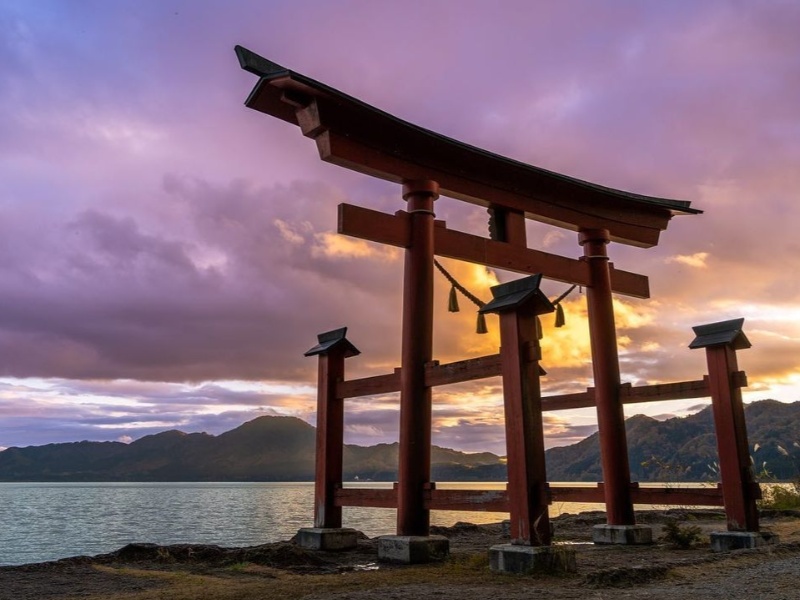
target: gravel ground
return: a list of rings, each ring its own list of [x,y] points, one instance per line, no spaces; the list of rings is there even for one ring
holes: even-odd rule
[[[596,546],[590,543],[592,525],[605,522],[603,512],[554,518],[557,541],[575,548],[578,568],[577,574],[524,576],[494,575],[461,577],[450,568],[448,576],[432,576],[428,569],[427,583],[396,586],[381,575],[420,567],[380,566],[376,563],[376,541],[362,537],[356,551],[341,553],[308,552],[289,541],[248,548],[227,548],[193,545],[159,546],[152,544],[129,545],[111,554],[15,567],[0,567],[0,600],[52,600],[69,597],[103,598],[107,594],[147,592],[165,585],[162,578],[127,574],[118,569],[128,567],[147,572],[183,572],[231,578],[231,565],[251,564],[265,583],[277,573],[325,575],[340,578],[354,572],[369,572],[375,583],[358,589],[311,593],[306,599],[405,600],[433,597],[443,600],[475,600],[494,597],[513,600],[541,594],[548,600],[626,598],[632,599],[695,600],[717,599],[778,600],[800,600],[800,513],[773,513],[762,516],[762,527],[780,535],[781,543],[773,547],[713,554],[708,546],[708,532],[724,530],[724,520],[718,511],[670,511],[637,513],[638,522],[651,525],[657,543],[647,546]],[[506,541],[502,524],[484,525],[459,524],[448,528],[436,528],[431,532],[449,537],[453,561],[485,557],[489,546]],[[676,549],[660,539],[665,521],[674,520],[701,528],[705,542],[689,549]],[[253,577],[253,570],[241,577]]]

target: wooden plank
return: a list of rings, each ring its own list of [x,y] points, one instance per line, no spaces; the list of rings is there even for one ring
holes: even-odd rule
[[[709,397],[710,391],[707,379],[632,387],[628,383],[620,387],[620,394],[623,404],[685,399]]]
[[[397,491],[393,489],[346,488],[338,488],[334,494],[336,506],[388,508],[397,508]]]
[[[722,490],[716,486],[705,488],[693,488],[663,487],[659,488],[641,487],[637,484],[633,484],[630,489],[631,496],[634,504],[645,504],[683,506],[723,506]],[[605,502],[602,483],[595,486],[590,487],[582,486],[550,486],[551,503],[560,502],[593,503],[601,504]]]
[[[527,274],[541,273],[547,278],[588,287],[591,282],[587,264],[583,261],[503,242],[499,242],[478,236],[448,229],[442,222],[438,222],[434,232],[435,238],[435,251],[437,255]],[[407,215],[403,212],[393,215],[342,203],[339,208],[338,233],[380,243],[403,247],[408,245],[408,226]],[[612,290],[621,294],[641,298],[649,298],[649,279],[645,276],[611,268]]]
[[[400,391],[400,369],[398,368],[392,374],[382,375],[358,379],[344,381],[340,381],[337,386],[337,398],[347,398],[367,396],[371,395],[398,392]]]
[[[338,218],[337,229],[339,233],[362,239],[404,248],[409,247],[410,233],[408,215],[405,211],[399,211],[394,215],[389,214],[348,204],[344,203],[338,205]]]
[[[550,492],[551,503],[556,502],[571,502],[604,504],[605,500],[602,488],[599,486],[586,487],[588,486],[550,486],[549,490]]]
[[[439,365],[437,361],[426,366],[426,385],[432,387],[491,377],[500,376],[500,355],[496,354]]]
[[[650,298],[649,279],[647,276],[627,271],[621,270],[616,268],[613,262],[609,262],[609,266],[612,290],[617,293],[634,297],[646,299]],[[621,290],[628,290],[627,292]]]
[[[620,388],[620,396],[623,404],[629,404],[699,398],[708,398],[711,394],[707,375],[704,379],[671,383],[640,386],[632,386],[628,384],[622,384]],[[586,392],[581,392],[543,397],[542,402],[543,411],[553,411],[591,407],[595,405],[594,394],[594,388],[587,388]],[[744,371],[733,372],[731,379],[733,387],[747,387],[747,377]]]
[[[426,384],[431,387],[491,377],[500,376],[500,355],[497,354],[440,365],[435,362],[426,366]],[[623,384],[620,389],[620,394],[623,404],[628,404],[710,397],[710,390],[707,377],[702,380],[698,380],[634,387],[629,384]],[[395,392],[400,391],[400,369],[395,369],[395,373],[339,382],[337,386],[337,398],[348,398]],[[555,411],[590,407],[594,406],[594,388],[588,388],[583,392],[542,397],[542,411]],[[739,371],[732,374],[732,386],[737,387],[747,387],[747,377],[745,371]]]
[[[445,490],[435,489],[429,491],[427,495],[426,508],[433,510],[508,512],[508,494],[506,490]]]
[[[494,512],[508,512],[508,494],[506,490],[449,490],[433,489],[425,492],[425,507],[430,510],[474,511]],[[631,487],[631,495],[635,504],[646,504],[680,506],[724,506],[721,488],[717,486],[705,488],[680,488],[662,487],[658,488],[642,487],[634,483]],[[396,508],[396,491],[392,489],[340,488],[334,494],[336,506],[391,508]],[[604,497],[602,483],[595,486],[549,486],[551,503],[570,502],[604,504]],[[759,490],[755,489],[753,493],[756,497],[760,497]]]
[[[581,261],[503,242],[499,242],[440,226],[435,229],[435,250],[437,255],[480,264],[496,268],[529,274],[542,273],[545,277],[559,281],[578,284],[587,287],[590,283],[587,265]]]
[[[546,396],[542,398],[542,412],[591,407],[595,405],[594,394],[594,388],[589,388],[584,392],[582,392],[552,396]]]
[[[708,376],[704,376],[703,380],[699,380],[631,387],[629,384],[624,384],[620,391],[623,403],[636,403],[711,397],[711,391]],[[733,388],[747,387],[747,377],[745,371],[737,371],[731,374],[731,384]]]
[[[715,487],[706,488],[652,488],[640,487],[632,490],[632,496],[635,504],[671,505],[676,506],[724,506],[722,490]]]

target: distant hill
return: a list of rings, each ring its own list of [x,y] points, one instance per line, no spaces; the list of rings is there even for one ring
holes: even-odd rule
[[[715,464],[718,460],[711,405],[697,413],[686,417],[659,421],[643,415],[636,415],[626,420],[630,466],[633,481],[698,481],[717,480],[718,476],[714,473]],[[782,480],[792,480],[800,477],[800,402],[788,404],[769,399],[745,405],[745,416],[754,468],[757,473],[767,470],[770,476]],[[552,481],[602,481],[599,448],[599,437],[596,433],[574,445],[550,449],[547,453],[548,479]]]
[[[201,433],[188,434],[174,430],[144,437],[129,444],[114,442],[76,442],[19,448],[13,447],[0,452],[0,481],[313,481],[315,460],[315,428],[300,419],[289,417],[264,416],[248,422],[235,429],[217,436]],[[505,480],[505,466],[499,456],[489,453],[469,454],[434,446],[432,456],[434,478],[440,480]],[[346,445],[344,451],[345,479],[396,480],[399,447],[396,443],[365,447]]]
[[[129,444],[114,442],[79,442],[6,449],[0,453],[0,481],[308,481],[314,478],[315,428],[298,418],[263,416],[217,436],[201,433],[188,434],[174,430],[144,437]],[[638,414],[626,421],[632,478],[637,481],[700,481],[716,479],[713,466],[717,458],[710,407],[690,416],[659,421]],[[800,403],[787,404],[768,400],[746,405],[746,417],[751,445],[759,444],[752,453],[757,472],[764,468],[777,479],[795,479],[800,474]],[[493,453],[470,454],[434,446],[432,453],[433,480],[442,481],[506,481],[506,467],[502,459]],[[602,481],[598,437],[595,433],[578,444],[547,450],[548,478],[552,481]],[[366,447],[346,445],[344,449],[345,479],[392,481],[397,477],[398,443]]]

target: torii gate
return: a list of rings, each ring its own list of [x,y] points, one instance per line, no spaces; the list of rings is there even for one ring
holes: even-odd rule
[[[315,528],[324,532],[341,529],[341,506],[388,506],[397,508],[397,535],[382,541],[383,558],[414,562],[435,558],[447,552],[440,541],[429,535],[429,511],[433,508],[511,511],[512,541],[521,546],[548,546],[551,541],[546,506],[554,498],[566,501],[605,501],[608,524],[595,529],[596,543],[648,543],[651,530],[636,525],[633,503],[723,504],[723,495],[731,529],[758,532],[754,500],[759,495],[750,473],[739,389],[747,381],[736,366],[735,349],[749,346],[738,322],[706,326],[723,332],[706,345],[696,340],[693,347],[723,348],[726,359],[709,365],[711,376],[698,381],[632,388],[621,384],[612,298],[612,293],[649,298],[648,277],[614,268],[606,249],[610,241],[646,248],[655,246],[673,216],[700,214],[689,202],[639,195],[596,185],[505,158],[407,123],[332,88],[236,46],[241,67],[260,77],[245,105],[300,127],[303,135],[315,141],[322,160],[401,185],[407,208],[392,215],[347,204],[339,205],[338,233],[405,248],[401,368],[390,375],[345,381],[344,359],[359,352],[345,337],[346,328],[319,335],[319,344],[306,354],[320,356]],[[622,403],[709,396],[714,392],[727,398],[725,409],[715,396],[715,414],[724,411],[726,447],[720,442],[720,460],[733,475],[721,490],[644,490],[631,483]],[[431,392],[434,386],[503,374],[507,432],[509,485],[507,494],[437,490],[430,480]],[[492,289],[495,298],[483,311],[500,313],[501,321],[501,354],[441,366],[432,357],[434,254],[535,276]],[[586,287],[594,386],[584,393],[542,398],[539,387],[539,345],[534,329],[536,315],[553,309],[538,289],[539,276]],[[347,397],[400,391],[399,478],[394,490],[354,490],[341,488],[342,402]],[[596,488],[550,488],[545,479],[541,411],[596,405],[604,481]],[[434,201],[442,194],[489,209],[490,239],[448,229],[445,223],[435,220]],[[528,218],[576,231],[584,256],[574,259],[528,248],[524,220]],[[324,541],[323,537],[307,543],[321,547],[343,547],[356,540]]]

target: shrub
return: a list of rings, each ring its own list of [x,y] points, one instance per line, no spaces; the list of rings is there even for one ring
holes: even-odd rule
[[[767,486],[762,486],[762,492],[763,496],[759,504],[761,509],[785,510],[800,509],[800,479],[790,484],[775,484]]]
[[[687,549],[702,539],[702,531],[700,527],[696,526],[681,526],[677,520],[668,520],[663,527],[663,537],[665,541],[678,548]]]

